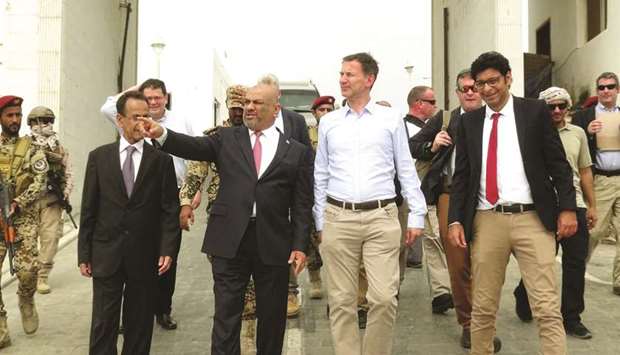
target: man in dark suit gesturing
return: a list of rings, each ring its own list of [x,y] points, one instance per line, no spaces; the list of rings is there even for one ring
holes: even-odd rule
[[[542,354],[550,355],[567,353],[554,265],[556,246],[555,231],[558,239],[574,235],[577,227],[575,191],[572,180],[572,172],[557,131],[551,124],[550,113],[543,101],[529,100],[511,96],[510,87],[512,80],[511,70],[507,59],[497,52],[482,53],[472,64],[471,71],[476,89],[488,106],[463,114],[458,128],[456,150],[456,163],[449,208],[449,239],[454,246],[470,247],[472,270],[471,354],[492,354],[495,331],[495,319],[507,264],[512,252],[517,260],[538,325]]]
[[[312,149],[294,140],[285,138],[276,128],[274,122],[279,106],[277,99],[278,92],[272,86],[260,84],[247,91],[244,119],[244,126],[223,128],[213,135],[201,137],[190,137],[165,129],[152,120],[144,120],[145,135],[158,141],[166,152],[191,160],[212,161],[217,164],[221,182],[217,197],[211,209],[202,250],[213,257],[212,266],[214,280],[215,310],[211,354],[232,355],[240,353],[239,340],[244,291],[251,274],[255,282],[258,324],[257,331],[257,354],[269,355],[281,353],[286,322],[287,290],[289,264],[293,264],[297,274],[303,269],[311,219],[312,197]]]
[[[140,118],[146,118],[149,114],[147,100],[140,92],[132,91],[122,95],[117,102],[117,123],[123,132],[119,142],[101,146],[90,153],[87,165],[82,200],[80,227],[78,241],[78,262],[82,276],[93,277],[93,310],[90,339],[90,354],[116,354],[121,301],[123,297],[123,317],[124,333],[123,354],[149,354],[153,325],[153,309],[152,296],[155,291],[157,276],[166,272],[170,266],[176,248],[179,228],[178,211],[179,207],[173,163],[170,156],[144,143]]]

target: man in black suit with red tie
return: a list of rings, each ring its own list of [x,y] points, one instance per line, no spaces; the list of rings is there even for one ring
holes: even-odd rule
[[[120,141],[99,147],[89,154],[82,198],[81,217],[78,241],[78,263],[82,276],[93,278],[93,309],[90,338],[90,354],[116,354],[121,301],[123,305],[124,340],[122,354],[133,355],[149,355],[153,326],[153,301],[157,277],[169,270],[177,243],[179,224],[178,215],[179,205],[173,164],[170,156],[144,143],[140,118],[145,118],[149,115],[147,99],[140,92],[132,91],[122,95],[117,102],[117,123],[123,132]]]
[[[251,275],[255,282],[258,324],[257,331],[257,355],[281,354],[286,323],[287,289],[290,263],[297,274],[304,268],[305,252],[309,240],[312,200],[312,149],[294,140],[286,138],[274,125],[279,106],[277,102],[278,92],[272,86],[259,84],[247,91],[244,119],[244,126],[223,128],[211,136],[191,137],[166,130],[153,120],[143,120],[146,136],[157,139],[165,152],[187,159],[216,162],[221,180],[220,189],[211,209],[202,250],[213,257],[212,266],[214,281],[215,307],[211,353],[218,355],[240,355],[240,330],[244,291]]]
[[[464,114],[461,118],[457,135],[455,172],[453,178],[449,210],[449,239],[453,245],[463,248],[470,247],[472,273],[471,354],[492,354],[496,315],[507,264],[512,253],[518,262],[535,318],[539,326],[540,353],[550,355],[566,353],[566,344],[556,280],[555,263],[556,239],[572,236],[577,229],[575,192],[572,179],[572,172],[557,131],[552,125],[549,111],[543,101],[513,97],[510,93],[512,75],[508,59],[496,52],[482,53],[472,64],[471,72],[475,87],[488,106]]]

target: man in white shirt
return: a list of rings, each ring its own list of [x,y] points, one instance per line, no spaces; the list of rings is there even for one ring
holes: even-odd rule
[[[139,86],[135,86],[130,88],[124,92],[107,98],[106,102],[101,106],[101,112],[111,123],[115,124],[117,112],[116,107],[116,103],[119,97],[125,92],[137,90],[143,93],[147,99],[150,117],[165,127],[184,134],[195,136],[190,123],[180,117],[174,116],[172,112],[166,109],[169,98],[165,83],[158,79],[148,79]],[[175,287],[178,250],[173,257],[173,262],[168,272],[160,276],[158,282],[159,297],[155,311],[157,321],[163,329],[172,330],[177,328],[177,324],[171,315],[172,298]],[[183,159],[172,155],[175,172],[177,189],[181,188],[187,169],[187,162]],[[181,230],[179,230],[178,246],[177,249],[180,249],[181,237]],[[121,128],[117,127],[122,136]]]
[[[413,161],[409,152],[404,124],[398,112],[391,108],[378,105],[371,101],[370,91],[378,75],[378,64],[367,52],[344,56],[340,76],[341,93],[347,100],[347,105],[324,116],[321,121],[315,164],[315,204],[313,210],[316,228],[321,240],[320,251],[324,261],[330,310],[330,321],[335,353],[339,355],[378,355],[391,353],[399,284],[399,256],[401,233],[395,201],[396,196],[394,179],[397,175],[404,195],[409,205],[408,227],[406,241],[409,245],[422,234],[426,207]],[[362,345],[356,316],[359,268],[362,261],[368,277],[369,285],[367,296],[369,304],[368,323]]]
[[[604,72],[596,79],[598,103],[589,108],[576,113],[573,120],[574,124],[580,126],[586,132],[593,166],[595,195],[598,214],[601,217],[591,232],[589,244],[589,260],[600,241],[606,237],[611,226],[620,227],[620,210],[619,206],[620,198],[620,150],[598,149],[597,134],[603,129],[603,122],[599,118],[600,114],[620,112],[620,108],[617,104],[618,93],[620,92],[618,77],[614,72]],[[620,296],[620,243],[616,243],[616,254],[613,265],[612,284],[613,293]]]

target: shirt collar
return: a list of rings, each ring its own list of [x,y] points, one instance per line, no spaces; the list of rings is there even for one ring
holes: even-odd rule
[[[279,138],[280,132],[276,126],[275,122],[273,125],[266,129],[262,131],[261,131],[264,138],[266,138],[269,140],[276,138],[275,139]],[[253,131],[248,128],[249,133],[251,137],[254,136],[254,131]]]
[[[372,98],[366,105],[362,111],[362,113],[358,116],[358,114],[354,111],[352,109],[348,104],[348,101],[347,104],[343,107],[345,107],[345,117],[351,114],[355,115],[359,117],[360,116],[361,116],[365,113],[367,113],[371,115],[375,113],[376,113],[378,105],[372,101]]]
[[[119,152],[123,152],[128,146],[132,145],[121,135],[119,142]],[[134,148],[140,153],[143,153],[144,139],[141,139],[141,140],[133,144]]]
[[[616,106],[611,110],[610,110],[606,108],[599,102],[596,106],[596,112],[616,112],[618,111],[618,107]]]
[[[506,117],[509,113],[513,112],[514,108],[513,103],[513,98],[511,94],[506,104],[504,106],[499,112],[502,116]],[[485,117],[490,119],[495,112],[494,110],[489,107],[491,106],[486,105],[485,112],[486,116]]]

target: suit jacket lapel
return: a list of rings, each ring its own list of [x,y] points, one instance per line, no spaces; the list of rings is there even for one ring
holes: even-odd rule
[[[279,136],[278,145],[273,159],[270,164],[261,176],[260,179],[262,179],[269,175],[279,163],[285,155],[289,148],[290,148],[290,144],[289,139],[284,136],[285,135],[280,134]]]
[[[136,193],[140,187],[145,177],[147,171],[154,158],[154,148],[149,144],[143,144],[143,151],[137,176],[135,181],[133,190],[132,197],[136,195]]]
[[[472,124],[474,129],[472,130],[473,134],[472,140],[475,145],[475,149],[476,155],[474,160],[472,161],[477,162],[478,166],[476,166],[477,172],[478,177],[479,177],[481,170],[482,159],[483,139],[483,132],[485,116],[485,107],[477,111],[475,117],[467,118],[472,120]],[[459,118],[463,120],[463,117]],[[461,124],[465,124],[462,121]]]
[[[519,143],[520,150],[522,155],[526,152],[525,145],[526,144],[525,139],[527,132],[527,123],[528,116],[525,114],[524,109],[523,102],[521,98],[513,97],[513,104],[514,108],[515,121]]]
[[[292,124],[292,120],[289,119],[286,115],[284,110],[282,108],[281,112],[282,116],[283,126],[284,132],[280,132],[285,135],[283,136],[287,139],[291,139],[293,129]]]
[[[241,127],[236,127],[234,135],[237,140],[237,144],[241,151],[247,163],[249,168],[254,176],[257,177],[255,165],[248,129],[244,126],[239,126]]]
[[[120,159],[119,142],[116,142],[114,145],[110,146],[112,151],[108,153],[112,156],[111,157],[109,170],[112,174],[111,178],[115,185],[117,186],[119,194],[121,197],[122,202],[126,202],[128,199],[124,182],[121,168]]]

